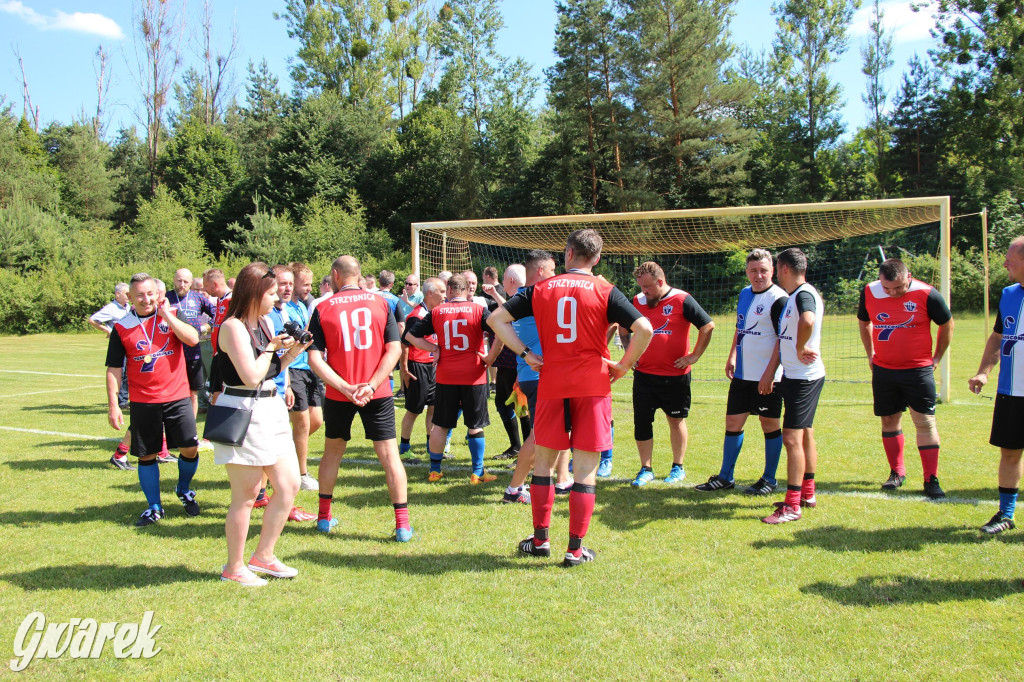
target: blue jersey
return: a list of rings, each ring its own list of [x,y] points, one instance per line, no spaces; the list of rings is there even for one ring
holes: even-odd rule
[[[777,324],[787,298],[785,290],[774,284],[762,292],[754,292],[750,286],[744,288],[740,293],[737,310],[736,360],[734,374],[737,379],[747,381],[760,381],[778,344]],[[781,377],[781,365],[774,378],[777,382]]]
[[[517,335],[534,354],[542,356],[542,352],[539,335],[534,317],[530,316],[511,322]],[[517,381],[539,381],[539,373],[531,368],[523,358],[517,357]]]
[[[403,323],[405,322],[407,315],[400,306],[401,300],[399,297],[388,291],[380,290],[372,292],[375,294],[384,298],[387,302],[391,313],[395,316],[396,322]]]
[[[296,321],[303,329],[307,326],[309,319],[304,305],[289,301],[280,309],[273,307],[268,315],[272,322],[275,336],[284,331],[284,324],[288,321]],[[302,352],[293,362],[289,364],[289,368],[302,369],[309,369],[306,352]],[[274,379],[280,395],[284,398],[286,372],[280,372]],[[286,351],[282,349],[278,351],[278,356],[283,355]]]
[[[166,297],[170,305],[180,311],[180,316],[198,331],[202,325],[202,314],[207,315],[211,321],[215,316],[215,311],[212,303],[207,296],[199,292],[190,290],[184,297],[179,297],[176,291],[172,289],[168,292]],[[194,361],[200,357],[201,353],[199,345],[193,346],[183,345],[183,355],[187,360]]]
[[[1024,332],[1022,321],[1024,317],[1024,288],[1019,284],[1014,284],[1003,289],[998,308],[999,314],[993,331],[1002,335],[999,358],[1000,368],[997,392],[1004,395],[1017,396],[1024,396]],[[1021,355],[1021,363],[1016,362],[1016,355]]]

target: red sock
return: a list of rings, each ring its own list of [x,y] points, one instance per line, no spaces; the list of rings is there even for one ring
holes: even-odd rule
[[[402,503],[400,504],[395,504],[394,509],[396,524],[396,528],[403,529],[410,529],[408,507],[407,503]]]
[[[555,490],[552,478],[533,476],[530,489],[534,531],[539,528],[547,529],[550,525],[550,519],[555,497]],[[535,531],[535,541],[540,538]]]
[[[787,486],[787,489],[785,499],[785,503],[790,507],[794,509],[800,509],[801,489],[799,486]]]
[[[331,511],[331,506],[333,495],[326,495],[320,494],[319,499],[318,520],[328,520],[332,518]]]
[[[939,445],[930,445],[928,446],[919,446],[919,452],[922,464],[924,479],[927,482],[933,476],[937,475],[937,469],[940,447]]]
[[[116,451],[117,455],[121,458],[127,455],[130,449],[122,443],[117,446]]]
[[[814,473],[805,474],[802,484],[801,493],[801,499],[809,499],[815,496],[815,486]]]
[[[596,486],[575,483],[569,497],[569,507],[570,511],[569,520],[569,527],[570,537],[581,539],[586,536],[595,505],[596,491]],[[570,551],[577,557],[581,555],[581,547],[570,547]]]
[[[902,430],[894,432],[883,432],[882,437],[883,447],[890,466],[891,470],[902,476],[906,475],[904,460],[904,436]]]

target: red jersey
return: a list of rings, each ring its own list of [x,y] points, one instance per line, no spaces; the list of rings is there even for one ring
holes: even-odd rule
[[[126,364],[130,402],[154,404],[171,402],[190,397],[190,393],[183,352],[183,345],[164,320],[156,314],[140,319],[133,310],[116,323],[110,337],[106,362],[107,367],[121,367]]]
[[[590,275],[571,272],[548,279],[532,288],[532,309],[536,322],[544,363],[540,371],[538,399],[554,399],[572,397],[602,397],[610,395],[610,377],[604,359],[610,358],[606,335],[609,324],[609,297],[615,289],[610,283]]]
[[[684,315],[684,302],[689,296],[686,292],[673,288],[653,305],[649,305],[646,297],[642,292],[634,297],[633,304],[641,314],[649,319],[654,330],[652,341],[637,362],[636,370],[648,374],[663,376],[680,376],[690,372],[690,366],[681,369],[674,366],[675,359],[690,353],[690,333],[691,323]]]
[[[433,353],[418,348],[410,344],[408,354],[408,361],[426,364],[433,363]],[[428,314],[426,307],[421,303],[416,306],[406,318],[406,324],[410,329]],[[434,333],[422,338],[427,341],[436,345],[438,341],[437,333]]]
[[[217,342],[221,325],[226,317],[231,297],[231,293],[229,290],[225,295],[218,300],[215,310],[214,318],[211,322],[211,344],[213,349],[213,353],[216,354],[218,349]]]
[[[468,300],[453,300],[439,305],[428,313],[427,322],[419,325],[418,330],[436,334],[440,350],[436,373],[436,383],[451,385],[476,385],[486,383],[486,367],[480,353],[484,352],[484,326],[488,313],[486,308]],[[415,330],[414,335],[420,336]]]
[[[349,384],[367,383],[373,375],[386,351],[386,343],[399,340],[397,324],[385,298],[353,287],[343,289],[317,305],[308,327],[314,338],[311,348],[325,353],[327,364]],[[383,381],[377,388],[371,399],[392,396],[391,382]],[[327,384],[325,397],[338,401],[349,401],[344,395]]]
[[[952,316],[938,291],[929,285],[912,279],[908,291],[902,296],[894,299],[886,294],[880,281],[876,280],[865,287],[858,316],[862,321],[871,321],[874,355],[874,364],[887,369],[911,369],[932,366],[932,337],[930,323],[945,324]]]

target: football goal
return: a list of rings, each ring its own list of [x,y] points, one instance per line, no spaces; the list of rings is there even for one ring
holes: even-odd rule
[[[567,236],[574,230],[593,227],[601,233],[605,245],[597,270],[630,297],[638,291],[631,272],[642,261],[654,260],[664,268],[669,285],[688,291],[716,319],[716,330],[711,346],[694,370],[697,380],[725,380],[723,369],[734,330],[736,295],[748,282],[744,273],[746,254],[754,247],[775,251],[794,246],[804,249],[809,259],[808,281],[821,290],[826,306],[822,352],[831,381],[870,382],[870,377],[855,315],[862,287],[877,277],[877,267],[884,258],[898,256],[907,261],[914,276],[937,287],[950,302],[950,197],[928,197],[842,202],[453,221],[412,224],[412,268],[424,278],[445,270],[456,272],[493,266],[500,272],[510,263],[521,262],[531,248],[552,251],[560,266]],[[949,401],[949,352],[938,376],[941,399]]]

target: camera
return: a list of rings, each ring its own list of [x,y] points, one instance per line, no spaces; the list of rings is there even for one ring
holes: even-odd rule
[[[293,320],[286,322],[283,326],[283,330],[299,344],[305,344],[311,342],[313,337],[310,332],[300,327],[299,323]]]

